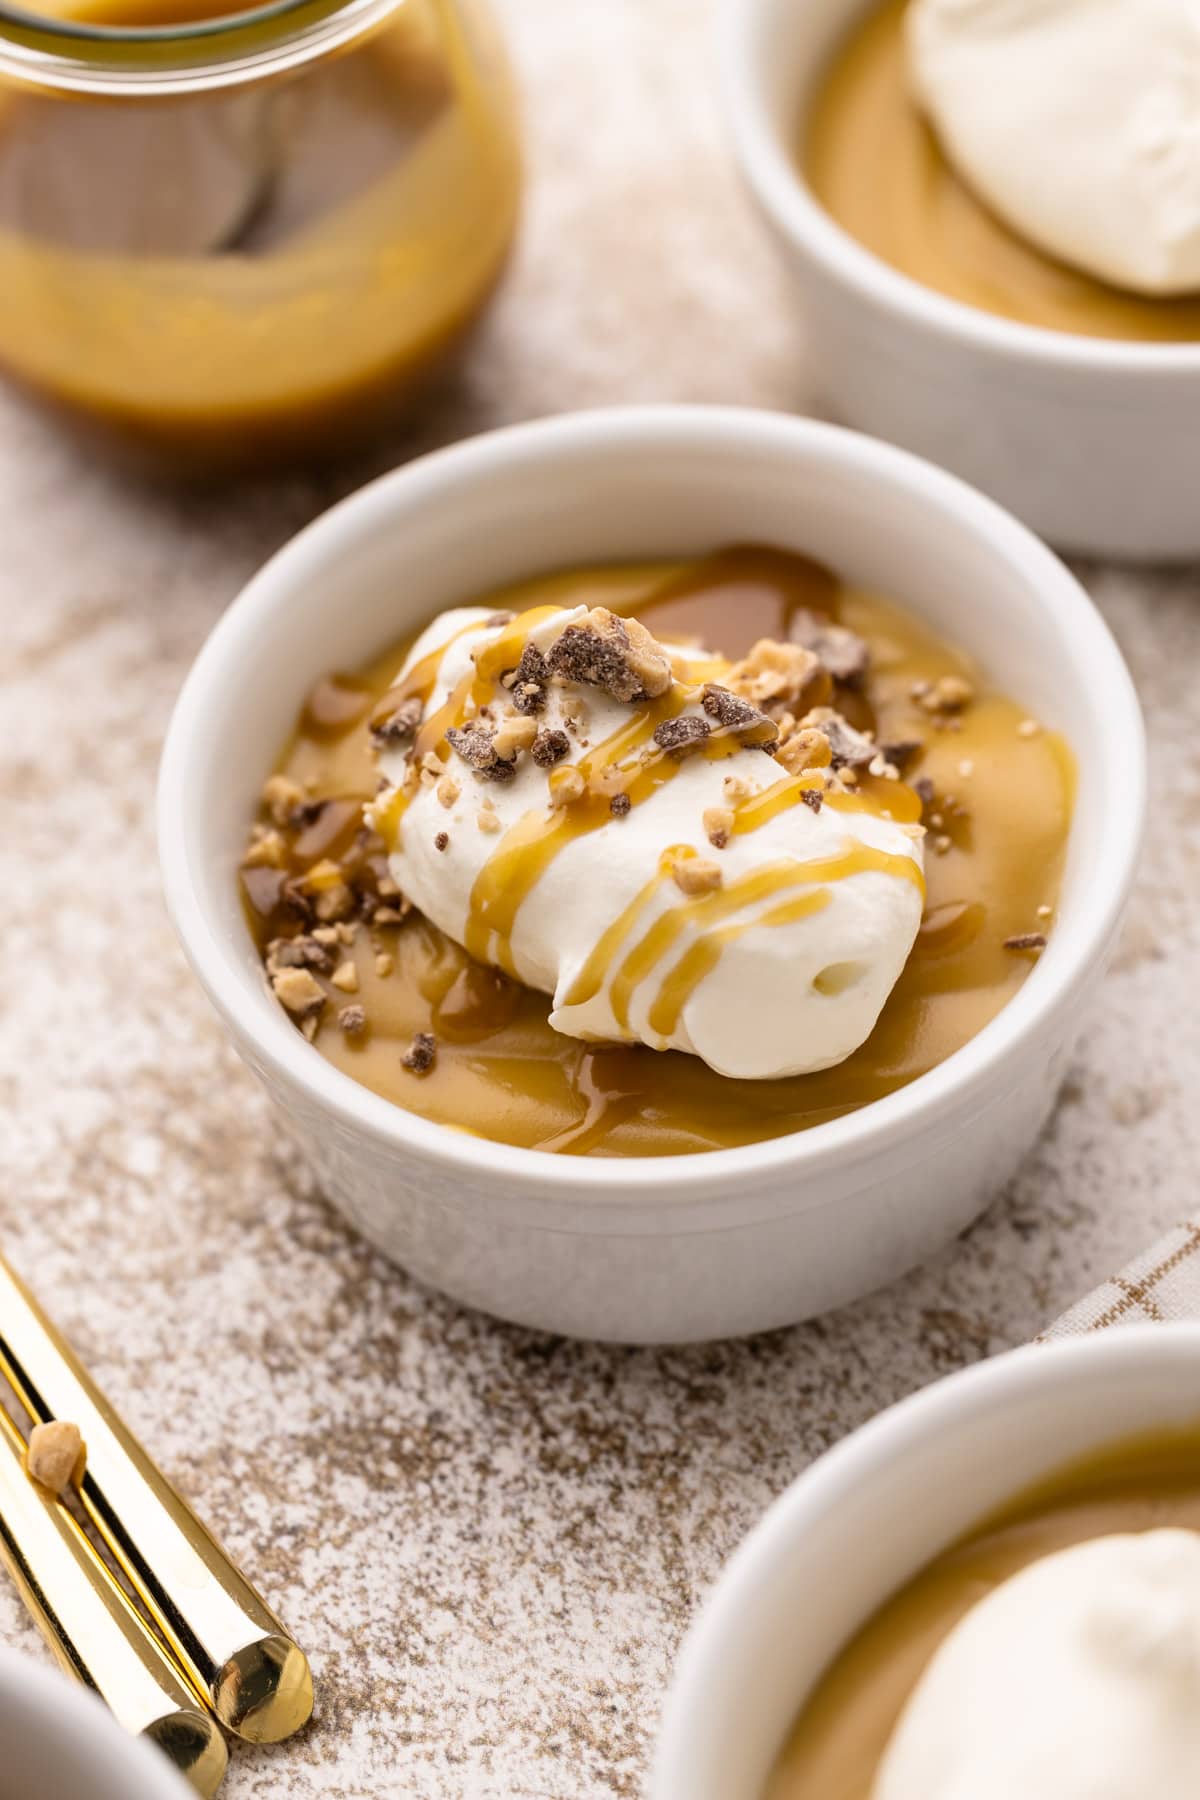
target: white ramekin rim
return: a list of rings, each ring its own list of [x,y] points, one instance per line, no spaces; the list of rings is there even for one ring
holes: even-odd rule
[[[723,0],[717,19],[718,77],[737,159],[753,195],[783,240],[813,258],[833,279],[890,311],[903,326],[951,339],[975,351],[1031,370],[1071,370],[1083,376],[1125,375],[1166,382],[1200,374],[1200,344],[1146,343],[1088,337],[1012,321],[944,295],[891,267],[844,230],[818,202],[799,172],[793,153],[774,126],[759,77],[755,46],[779,9],[778,0]],[[794,123],[798,131],[802,118],[798,105]]]
[[[1081,1380],[1098,1381],[1137,1362],[1152,1368],[1158,1358],[1168,1373],[1181,1353],[1200,1358],[1200,1322],[1147,1322],[1048,1343],[1031,1343],[961,1369],[902,1399],[848,1435],[805,1470],[769,1507],[730,1556],[688,1632],[676,1663],[658,1737],[651,1793],[656,1800],[681,1792],[676,1777],[690,1765],[693,1724],[704,1717],[727,1661],[729,1644],[741,1641],[744,1626],[767,1613],[789,1550],[860,1491],[876,1485],[882,1493],[898,1459],[926,1444],[951,1443],[953,1432],[969,1420],[975,1425],[1035,1392],[1068,1391]],[[999,1483],[991,1500],[978,1510],[978,1520],[1015,1496]],[[1106,1437],[1100,1421],[1096,1441],[1102,1447]],[[874,1604],[881,1605],[889,1596],[881,1590]]]
[[[635,406],[580,412],[502,428],[435,452],[382,476],[337,504],[285,544],[249,582],[215,626],[184,683],[166,736],[158,784],[158,836],[165,898],[188,959],[213,1003],[252,1058],[342,1128],[398,1152],[416,1151],[451,1174],[486,1181],[499,1169],[532,1194],[575,1194],[618,1207],[640,1200],[699,1203],[727,1196],[736,1210],[737,1187],[786,1173],[804,1176],[808,1189],[795,1191],[797,1211],[821,1201],[814,1179],[832,1166],[852,1166],[876,1156],[907,1157],[921,1134],[938,1129],[952,1103],[957,1122],[1021,1078],[1024,1046],[1073,1005],[1114,936],[1136,869],[1143,828],[1146,784],[1144,730],[1134,686],[1110,631],[1073,575],[1025,526],[959,479],[897,448],[840,427],[754,409],[699,406]],[[349,547],[387,514],[398,491],[418,500],[515,462],[535,473],[540,462],[583,447],[617,456],[635,440],[669,456],[705,438],[735,459],[740,446],[815,452],[827,463],[905,488],[914,500],[952,509],[979,537],[981,551],[1007,558],[1046,608],[1069,620],[1077,661],[1071,677],[1103,701],[1108,729],[1075,752],[1100,758],[1113,799],[1087,860],[1092,874],[1071,933],[1059,933],[1022,988],[984,1029],[945,1062],[885,1099],[805,1131],[740,1148],[657,1158],[563,1158],[473,1137],[411,1113],[378,1096],[322,1058],[280,1012],[260,1018],[247,969],[199,899],[190,861],[187,824],[189,747],[261,617],[283,609],[320,545],[323,553]]]

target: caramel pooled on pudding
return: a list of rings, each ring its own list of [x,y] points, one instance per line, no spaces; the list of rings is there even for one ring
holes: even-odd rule
[[[1146,298],[1106,285],[1039,252],[1001,222],[953,172],[911,94],[903,27],[906,0],[888,0],[852,29],[821,79],[798,147],[801,169],[819,202],[847,232],[886,263],[926,287],[978,309],[1030,325],[1080,335],[1130,341],[1200,342],[1200,295],[1174,299]]]
[[[884,1752],[906,1703],[935,1652],[959,1622],[983,1598],[1021,1570],[1065,1548],[1114,1534],[1143,1532],[1171,1527],[1200,1532],[1200,1436],[1193,1430],[1132,1440],[1069,1468],[1014,1501],[928,1565],[875,1613],[833,1662],[808,1699],[765,1790],[763,1800],[869,1800]],[[1022,1720],[1015,1717],[1011,1729],[1019,1734]]]
[[[590,568],[521,584],[481,602],[499,613],[578,605],[637,615],[660,640],[695,640],[742,658],[762,638],[785,644],[823,633],[822,656],[847,658],[832,694],[847,722],[905,760],[906,787],[860,771],[863,804],[924,806],[927,906],[912,954],[868,1042],[833,1070],[779,1080],[731,1081],[685,1053],[575,1041],[549,1027],[550,999],[475,960],[408,906],[388,876],[385,845],[362,827],[362,805],[374,798],[377,774],[368,731],[374,709],[377,732],[398,702],[387,695],[406,650],[397,645],[361,674],[328,678],[310,696],[266,798],[242,880],[253,928],[293,1017],[332,1063],[395,1103],[486,1138],[578,1154],[673,1154],[754,1142],[817,1124],[895,1090],[961,1047],[1026,980],[1037,954],[1005,949],[1006,939],[1047,930],[1057,896],[1070,813],[1071,763],[1062,743],[989,688],[967,661],[887,601],[842,588],[828,572],[791,553],[744,547],[689,563]],[[436,1057],[419,1075],[402,1064],[418,1032],[435,1038]],[[475,783],[477,774],[456,756],[433,779]],[[865,671],[854,663],[854,639],[871,651]],[[487,835],[486,779],[475,830]]]

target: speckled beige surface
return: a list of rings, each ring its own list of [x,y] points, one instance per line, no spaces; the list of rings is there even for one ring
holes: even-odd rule
[[[0,559],[4,941],[2,1241],[154,1452],[258,1579],[313,1654],[319,1715],[302,1740],[268,1753],[234,1754],[230,1797],[630,1797],[640,1790],[663,1687],[682,1632],[722,1560],[763,1507],[818,1451],[885,1404],[945,1371],[1024,1339],[1191,1205],[1199,1157],[1200,769],[1193,728],[1200,622],[1196,575],[1082,571],[1128,653],[1152,718],[1155,819],[1128,932],[1052,1127],[1023,1176],[966,1238],[927,1271],[833,1318],[756,1341],[674,1353],[597,1349],[524,1335],[423,1294],[350,1235],[275,1140],[265,1105],[187,974],[160,905],[151,824],[154,764],[182,673],[220,611],[262,557],[367,469],[222,500],[175,501],[136,490],[84,462],[41,419],[0,398]],[[421,429],[422,443],[581,403],[671,398],[802,404],[802,350],[777,271],[731,175],[711,94],[704,10],[689,0],[505,0],[505,19],[527,91],[533,179],[525,235],[513,272],[458,390]],[[0,1586],[0,1638],[37,1645],[7,1586]]]

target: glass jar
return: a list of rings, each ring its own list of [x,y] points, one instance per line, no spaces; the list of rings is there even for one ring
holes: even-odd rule
[[[416,384],[436,368],[484,306],[500,274],[515,226],[520,180],[514,98],[504,57],[477,0],[287,0],[234,15],[217,0],[77,0],[68,16],[26,13],[0,2],[0,368],[25,387],[157,465],[199,471],[259,468],[345,449],[396,415]]]

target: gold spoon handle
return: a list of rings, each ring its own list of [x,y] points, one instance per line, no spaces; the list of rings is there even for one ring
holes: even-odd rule
[[[41,1488],[24,1472],[22,1439],[6,1413],[0,1415],[0,1554],[51,1649],[67,1672],[98,1692],[124,1727],[155,1740],[204,1800],[215,1794],[227,1767],[227,1749],[213,1717],[198,1705],[172,1661],[140,1618],[71,1515],[47,1490]]]
[[[0,1366],[35,1422],[56,1418],[77,1424],[87,1445],[86,1471],[80,1491],[84,1507],[196,1690],[228,1729],[254,1742],[278,1741],[300,1728],[312,1713],[312,1677],[304,1654],[217,1542],[153,1463],[9,1265],[0,1256]]]

